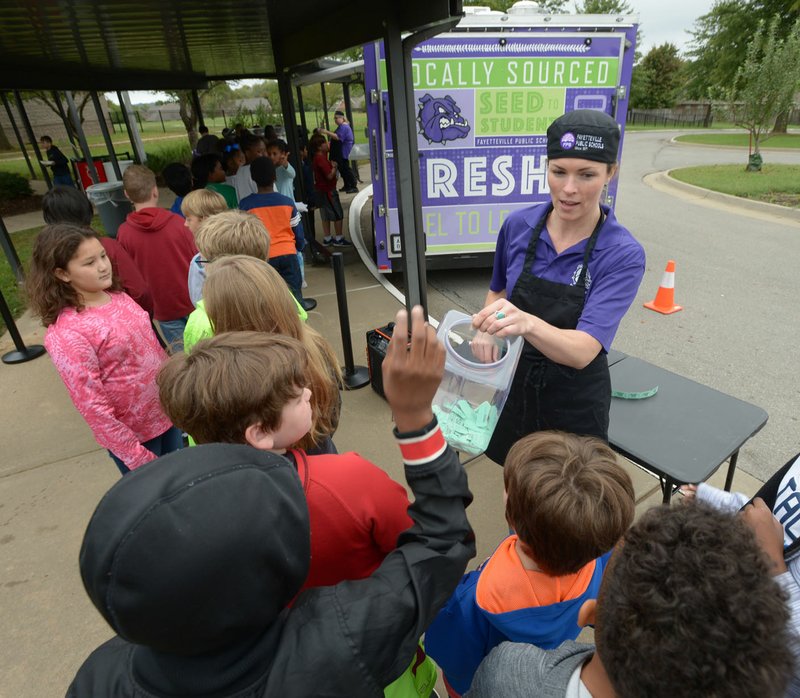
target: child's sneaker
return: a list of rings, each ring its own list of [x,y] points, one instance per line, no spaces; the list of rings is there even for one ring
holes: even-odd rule
[[[323,238],[323,245],[326,246],[331,246],[333,243],[333,239],[331,236],[327,236]]]
[[[348,247],[352,246],[352,242],[351,242],[343,237],[333,239],[333,247]]]

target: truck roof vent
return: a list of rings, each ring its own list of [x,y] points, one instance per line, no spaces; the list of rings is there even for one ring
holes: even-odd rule
[[[532,0],[518,0],[507,10],[507,14],[512,15],[533,15],[550,14],[547,10],[541,7],[537,3]]]

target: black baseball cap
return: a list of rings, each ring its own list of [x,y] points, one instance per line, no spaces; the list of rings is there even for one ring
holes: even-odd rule
[[[547,155],[550,160],[562,158],[580,158],[610,164],[616,163],[620,138],[620,128],[614,119],[606,113],[595,110],[583,109],[569,112],[556,119],[547,129]]]

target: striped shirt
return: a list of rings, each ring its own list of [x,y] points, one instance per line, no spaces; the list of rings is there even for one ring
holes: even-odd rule
[[[292,255],[305,246],[304,234],[300,215],[291,199],[276,192],[251,194],[240,201],[239,206],[242,210],[249,211],[258,216],[265,226],[270,236],[270,259],[281,256]]]

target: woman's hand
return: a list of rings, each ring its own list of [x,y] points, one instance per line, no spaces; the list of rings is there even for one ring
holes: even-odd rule
[[[493,363],[499,360],[499,350],[496,341],[488,333],[482,332],[477,332],[470,343],[470,348],[474,357],[483,363]]]
[[[500,338],[524,336],[532,331],[535,320],[535,316],[520,310],[506,299],[498,299],[488,305],[473,317],[472,325],[476,329],[489,335],[495,335]]]

